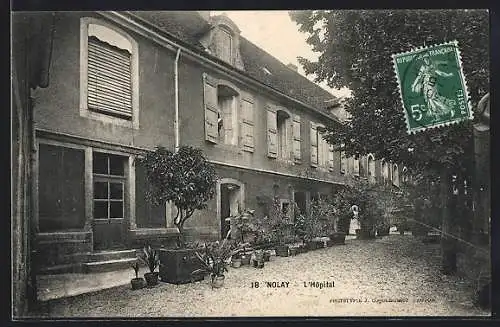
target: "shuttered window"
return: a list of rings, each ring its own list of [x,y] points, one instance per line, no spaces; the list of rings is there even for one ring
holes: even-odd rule
[[[345,157],[345,152],[341,150],[340,155],[340,169],[341,173],[346,173],[347,171],[347,165],[348,163],[346,155]],[[341,145],[341,148],[343,148],[343,145]]]
[[[353,158],[353,173],[354,175],[358,175],[359,177],[360,173],[360,163],[359,159],[357,159]]]
[[[301,159],[301,123],[300,116],[296,115],[295,115],[293,119],[293,156],[294,160],[296,163],[300,163]]]
[[[334,150],[333,145],[329,145],[328,148],[328,166],[329,170],[333,170],[334,168]]]
[[[210,142],[217,143],[219,133],[218,128],[219,113],[218,108],[217,89],[215,81],[209,76],[204,75],[204,104],[205,126],[205,139]]]
[[[132,117],[132,80],[131,53],[126,50],[118,48],[103,41],[94,36],[88,36],[88,107],[89,109],[129,119]]]
[[[313,166],[317,166],[318,164],[318,138],[317,127],[312,121],[310,124],[310,136],[311,150],[310,155],[311,165]]]
[[[254,152],[254,106],[253,99],[248,96],[244,96],[241,102],[242,124],[243,150],[250,152]]]
[[[268,157],[275,158],[277,158],[277,120],[276,111],[274,111],[269,105],[267,108],[267,133],[268,153]]]

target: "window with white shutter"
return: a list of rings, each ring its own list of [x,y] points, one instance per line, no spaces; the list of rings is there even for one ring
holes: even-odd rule
[[[242,97],[241,103],[242,123],[242,136],[243,150],[250,152],[254,152],[254,103],[253,99],[249,96],[246,95]]]
[[[329,144],[328,149],[328,167],[331,172],[334,168],[334,149],[333,145]]]
[[[293,156],[294,160],[297,164],[301,162],[301,123],[300,116],[298,115],[294,115],[293,122]]]
[[[139,88],[138,47],[137,42],[124,32],[110,23],[89,17],[83,17],[80,21],[80,115],[88,118],[100,120],[128,127],[139,128]]]
[[[219,114],[217,96],[217,87],[214,79],[204,73],[204,98],[205,132],[205,140],[214,143],[218,143],[219,133],[218,125],[219,119]]]
[[[277,158],[278,147],[277,140],[277,120],[276,111],[269,104],[267,107],[267,137],[268,153],[268,157],[273,158]]]
[[[122,116],[128,118],[132,118],[132,87],[131,64],[131,53],[127,50],[118,48],[105,42],[94,36],[89,35],[88,42],[88,108],[92,110],[104,112],[113,115]]]
[[[317,166],[318,164],[318,136],[317,129],[316,125],[312,122],[310,124],[310,141],[311,145],[310,154],[311,165],[313,166]]]

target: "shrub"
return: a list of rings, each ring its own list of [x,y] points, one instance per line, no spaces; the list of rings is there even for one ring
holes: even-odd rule
[[[184,224],[192,215],[196,210],[204,209],[208,200],[212,199],[215,193],[215,188],[217,177],[214,166],[206,160],[201,150],[188,146],[181,146],[177,152],[173,152],[168,150],[163,147],[157,147],[155,151],[148,151],[144,157],[139,158],[138,162],[146,168],[146,177],[151,187],[147,194],[147,200],[156,205],[161,205],[167,202],[172,202],[178,210],[174,219],[174,223],[180,234],[178,246],[185,247]]]

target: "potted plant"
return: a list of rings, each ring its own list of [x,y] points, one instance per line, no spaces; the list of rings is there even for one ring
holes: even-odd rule
[[[253,256],[253,267],[258,268],[263,268],[264,266],[264,251],[262,250],[255,250]]]
[[[305,245],[308,251],[316,250],[323,246],[319,241],[315,240],[316,236],[317,238],[321,232],[321,227],[322,223],[319,221],[318,206],[317,201],[313,201],[309,215],[305,218],[304,222],[305,230],[304,241],[305,239]]]
[[[241,251],[241,248],[235,248],[228,240],[229,232],[225,239],[221,242],[218,241],[210,243],[206,243],[203,249],[200,249],[195,252],[197,258],[202,267],[190,272],[193,276],[210,274],[211,280],[211,284],[212,288],[218,288],[222,287],[225,279],[224,273],[228,271],[227,266],[229,261],[232,256]]]
[[[193,214],[197,210],[205,208],[208,201],[214,197],[217,178],[214,166],[206,159],[201,150],[188,146],[181,146],[175,153],[163,147],[158,147],[153,151],[149,151],[142,157],[138,159],[138,163],[144,166],[146,171],[146,177],[150,187],[147,193],[147,200],[156,205],[163,205],[167,202],[171,202],[177,209],[173,222],[178,230],[178,240],[176,249],[160,249],[160,267],[159,271],[161,280],[170,283],[179,284],[193,281],[192,271],[201,267],[196,255],[197,248],[187,248],[185,237],[184,224]]]
[[[159,264],[159,258],[158,251],[154,250],[150,245],[143,247],[143,254],[139,257],[142,262],[149,268],[149,272],[144,274],[146,281],[147,286],[153,286],[158,284],[158,277],[159,273],[155,271]]]
[[[134,270],[135,274],[135,278],[131,279],[131,282],[132,290],[135,290],[140,289],[144,287],[146,283],[144,279],[138,275],[139,273],[139,262],[137,261],[136,260],[132,266],[132,267]]]
[[[279,256],[285,257],[289,256],[289,247],[286,243],[287,237],[287,232],[294,226],[291,222],[287,212],[283,212],[281,206],[279,199],[275,197],[272,202],[271,209],[269,213],[269,217],[265,217],[269,226],[270,232],[273,238],[277,243],[275,247],[276,255]]]
[[[254,223],[254,214],[255,210],[245,209],[241,211],[238,209],[239,213],[235,216],[230,218],[231,224],[231,228],[236,230],[232,231],[232,235],[234,234],[240,239],[241,243],[248,243],[252,244],[255,243],[257,234],[257,228]]]
[[[270,262],[268,261],[270,261],[271,253],[269,250],[265,250],[263,254],[264,261]]]
[[[231,258],[231,265],[233,268],[237,268],[241,267],[242,263],[241,255],[238,251],[238,253],[235,253]]]
[[[301,240],[302,244],[300,245],[305,245],[306,229],[306,221],[305,223],[306,218],[300,211],[300,210],[297,205],[295,207],[294,228],[294,232],[296,237]],[[303,246],[299,246],[299,248],[298,252],[300,253],[304,247]]]

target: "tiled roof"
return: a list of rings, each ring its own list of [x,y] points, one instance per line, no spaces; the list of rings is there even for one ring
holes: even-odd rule
[[[326,107],[338,102],[335,96],[309,80],[245,38],[240,35],[240,51],[245,68],[245,73],[264,84],[277,90],[289,96],[327,113]],[[197,12],[193,11],[188,12],[170,11],[150,11],[146,12],[142,11],[134,11],[133,14],[151,23],[161,30],[199,50],[205,50],[199,41],[199,37],[205,33],[210,29],[210,25]]]

